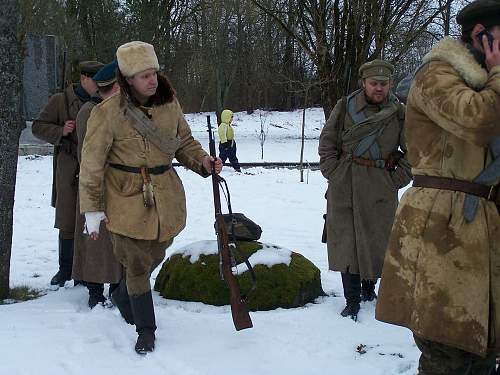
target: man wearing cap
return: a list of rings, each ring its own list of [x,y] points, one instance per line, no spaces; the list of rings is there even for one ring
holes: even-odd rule
[[[319,144],[320,170],[328,181],[326,226],[329,270],[341,272],[346,306],[340,315],[356,320],[361,301],[372,301],[376,298],[375,289],[376,280],[380,277],[388,238],[398,202],[398,190],[410,182],[411,176],[408,164],[404,158],[405,148],[403,125],[404,121],[404,106],[398,102],[390,91],[394,67],[388,62],[381,60],[375,60],[361,65],[359,72],[362,82],[362,88],[338,101],[321,134]]]
[[[89,292],[88,306],[93,309],[98,303],[102,304],[107,300],[104,296],[104,283],[110,283],[109,291],[110,295],[122,278],[122,266],[114,257],[110,236],[103,222],[98,240],[94,241],[84,234],[84,217],[80,212],[78,198],[77,203],[73,267],[72,278],[84,282]],[[99,70],[91,79],[98,85],[98,92],[86,103],[82,107],[78,113],[76,120],[76,132],[78,143],[78,160],[81,164],[81,151],[87,128],[87,122],[93,107],[115,94],[119,89],[116,77],[117,62],[113,61]]]
[[[185,195],[181,181],[171,164],[174,157],[187,168],[205,177],[209,176],[213,163],[218,174],[223,167],[220,158],[214,162],[192,135],[172,86],[166,78],[158,73],[159,67],[158,60],[152,45],[137,41],[121,45],[117,51],[119,92],[96,106],[91,113],[83,146],[80,179],[80,211],[85,214],[87,231],[93,239],[98,238],[101,221],[105,221],[111,236],[115,256],[124,267],[124,277],[112,294],[112,300],[128,323],[135,324],[138,337],[135,347],[136,353],[145,354],[154,350],[156,325],[150,281],[151,272],[162,262],[166,249],[185,226],[186,214]]]
[[[80,83],[68,86],[64,92],[54,94],[33,123],[32,128],[33,135],[44,141],[54,145],[53,167],[52,204],[55,209],[55,228],[59,228],[59,270],[51,280],[51,285],[58,286],[63,286],[66,281],[71,280],[73,257],[76,205],[76,200],[78,185],[77,141],[75,131],[75,120],[78,112],[82,106],[98,89],[91,77],[104,65],[95,61],[85,61],[79,64],[80,72]]]
[[[495,365],[495,355],[500,349],[500,229],[498,181],[500,177],[500,169],[490,169],[498,164],[500,125],[500,2],[496,0],[477,0],[462,9],[457,16],[457,22],[462,28],[462,40],[444,38],[424,57],[423,64],[415,76],[408,95],[405,127],[409,160],[413,168],[414,181],[401,200],[390,238],[384,266],[376,313],[376,319],[410,328],[420,352],[419,374],[462,374],[489,375]],[[483,31],[487,31],[492,39],[491,46],[486,33],[481,37]],[[484,180],[486,170],[491,175]]]

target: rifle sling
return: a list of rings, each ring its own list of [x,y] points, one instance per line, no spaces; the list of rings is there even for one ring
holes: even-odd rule
[[[238,251],[236,246],[238,241],[236,239],[234,232],[234,220],[232,216],[233,213],[231,204],[230,195],[227,183],[225,179],[218,175],[219,184],[224,191],[224,187],[222,186],[222,182],[225,186],[226,196],[228,209],[231,219],[231,223],[232,241],[235,245],[234,249],[230,247],[232,253],[235,253],[246,265],[251,276],[252,286],[248,292],[241,294],[241,300],[246,301],[251,292],[256,288],[256,283],[257,279],[254,270],[247,257],[244,256]]]
[[[142,137],[146,139],[162,151],[168,155],[174,155],[178,148],[180,143],[180,140],[178,136],[178,124],[177,127],[177,132],[176,137],[170,137],[165,135],[163,131],[159,128],[138,108],[129,101],[125,113],[134,121],[131,121],[133,127]]]

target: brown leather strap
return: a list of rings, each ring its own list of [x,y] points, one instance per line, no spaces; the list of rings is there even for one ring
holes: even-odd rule
[[[382,169],[384,169],[386,161],[382,159],[378,160],[366,159],[365,158],[353,157],[352,159],[354,163],[358,164],[359,165],[370,167],[374,167]]]
[[[467,181],[444,177],[432,176],[414,175],[413,187],[431,188],[445,190],[457,191],[473,195],[496,202],[499,195],[498,192],[498,185],[493,186],[489,186]]]

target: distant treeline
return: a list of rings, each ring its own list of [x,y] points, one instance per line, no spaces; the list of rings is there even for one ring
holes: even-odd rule
[[[154,44],[162,70],[169,77],[177,91],[185,111],[219,110],[227,106],[237,111],[260,108],[286,110],[304,106],[322,106],[327,116],[338,98],[358,86],[357,68],[365,61],[377,57],[389,59],[398,65],[397,78],[417,66],[422,56],[435,41],[454,30],[453,19],[457,8],[468,1],[454,0],[164,0],[21,0],[22,33],[59,35],[68,51],[74,79],[78,61],[92,59],[109,62],[120,44],[133,40],[141,40]]]

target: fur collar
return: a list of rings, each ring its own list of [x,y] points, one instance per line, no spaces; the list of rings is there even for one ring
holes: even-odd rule
[[[472,54],[462,42],[450,37],[446,37],[436,44],[428,54],[424,57],[423,62],[424,64],[432,61],[442,61],[451,65],[465,82],[471,87],[477,90],[484,88],[488,79],[488,74],[475,59]]]

